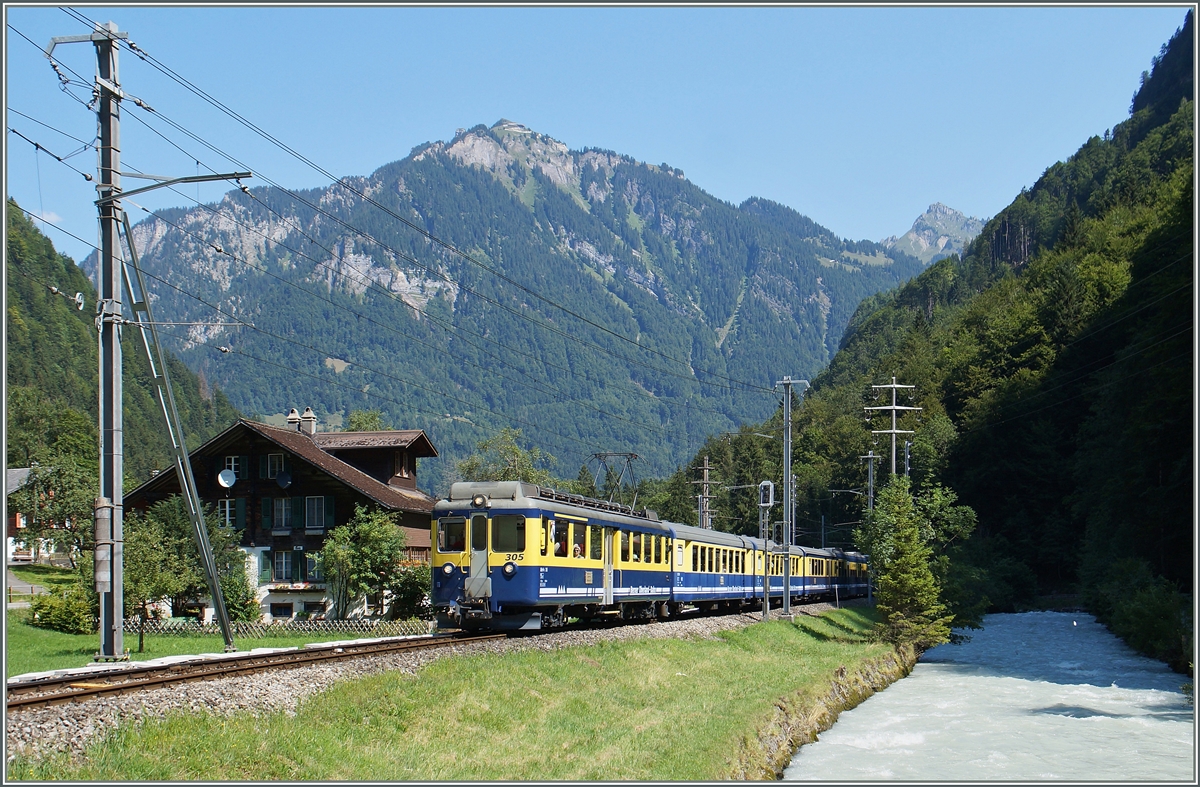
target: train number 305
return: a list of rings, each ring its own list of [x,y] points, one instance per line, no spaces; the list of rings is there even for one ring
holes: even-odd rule
[[[522,561],[524,557],[524,553],[511,553],[505,555],[505,561]]]

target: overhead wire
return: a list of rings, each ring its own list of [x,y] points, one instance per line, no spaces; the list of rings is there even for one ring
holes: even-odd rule
[[[211,243],[200,236],[164,218],[128,198],[126,201],[173,227],[253,270],[258,271],[336,308],[341,309],[380,328],[390,331],[435,350],[441,349],[401,331],[393,326],[381,322],[337,303],[333,300],[303,287],[272,272],[268,268],[258,266],[218,245],[214,247]],[[582,400],[566,397],[568,401],[578,404],[607,417],[623,421],[632,425],[666,434],[666,430],[660,426],[634,421],[619,415],[602,410]],[[491,374],[505,381],[528,388],[537,389],[527,382],[496,374],[494,370],[490,370]],[[158,277],[153,278],[164,281]]]
[[[349,186],[346,178],[339,178],[229,107],[130,41],[114,38],[115,45],[124,47],[195,95],[277,147],[329,179],[334,187],[340,186],[448,251],[536,299],[622,341],[632,344],[640,349],[689,368],[695,376],[698,372],[739,385],[744,389],[765,392],[775,390],[707,370],[696,370],[689,362],[645,346],[546,297],[491,266],[487,265],[378,202],[371,196]],[[63,9],[66,13],[94,29],[103,31],[96,23],[73,9]],[[204,144],[209,145],[173,122],[173,126]],[[226,152],[213,149],[235,163],[241,164]],[[531,319],[514,310],[509,310],[523,319]],[[534,321],[545,329],[555,330],[539,321]],[[607,350],[593,344],[596,349]],[[496,301],[495,305],[506,308]],[[441,272],[428,271],[436,275]]]
[[[411,387],[431,392],[474,409],[485,411],[507,421],[536,428],[540,434],[548,434],[587,446],[587,442],[580,438],[562,434],[509,414],[499,412],[480,404],[473,403],[451,395],[441,390],[422,385],[410,379],[400,378],[351,359],[350,364],[357,368]],[[157,281],[181,294],[196,300],[220,315],[270,338],[304,348],[324,357],[334,357],[331,352],[304,342],[266,330],[150,272],[143,271],[144,276]],[[205,343],[200,346],[243,355],[258,362],[267,363],[289,371],[322,380],[338,386],[361,392],[358,388],[251,355],[243,351],[227,347],[223,349]],[[444,414],[416,408],[412,405],[375,394],[379,398],[410,408],[440,417]],[[63,230],[67,234],[99,251],[93,244]],[[487,430],[487,426],[471,422],[472,426]],[[19,208],[31,218],[36,218],[29,210]]]
[[[366,319],[375,326],[398,333],[406,338],[420,343],[433,349],[440,349],[426,343],[389,325],[380,322],[339,304],[299,285],[275,274],[263,267],[256,266],[248,261],[230,253],[217,246],[216,250],[223,253],[250,268],[267,274],[287,285],[291,286],[334,307],[339,308],[361,319]],[[637,421],[598,408],[591,404],[573,397],[567,397],[560,394],[559,403],[564,399],[594,411],[603,416],[625,422],[631,425],[665,434],[666,430],[660,426]],[[182,232],[191,235],[199,242],[205,245],[212,246],[211,242],[192,231],[188,230],[145,208],[132,200],[125,200],[146,212]],[[498,375],[494,370],[490,370],[492,375],[511,383],[529,388],[537,388],[526,382]],[[18,135],[40,148],[39,144],[19,134]],[[214,216],[210,216],[210,222],[218,212],[212,211]],[[182,196],[187,197],[189,196],[177,191]],[[41,124],[53,129],[48,124]],[[328,268],[331,272],[335,272],[332,268]],[[237,221],[236,217],[230,217]],[[391,293],[386,293],[391,297]]]
[[[353,271],[360,281],[365,282],[367,288],[379,293],[412,309],[448,332],[453,331],[460,334],[467,334],[497,346],[509,352],[527,357],[541,365],[557,369],[573,376],[579,376],[580,372],[563,366],[519,348],[504,343],[441,318],[419,307],[405,301],[368,276]],[[291,226],[311,244],[324,251],[332,257],[336,256],[334,252],[309,234],[293,219],[276,210],[247,187],[241,185],[241,191],[283,222]],[[231,212],[227,216],[233,222],[300,257],[311,261],[316,265],[324,268],[336,276],[350,277],[347,273],[309,255],[302,250],[291,247],[279,241],[273,241],[260,230],[243,222]],[[136,115],[129,115],[182,153],[198,161],[194,156]],[[680,405],[669,399],[657,396],[633,386],[630,390],[636,394],[650,398],[657,404],[664,404],[676,408]],[[201,208],[216,213],[215,209],[176,189],[170,189],[185,199],[194,201]],[[724,418],[729,418],[728,414],[714,409],[695,405],[694,409]],[[695,379],[686,375],[665,371],[669,375],[691,381]],[[379,242],[367,235],[368,239],[385,249],[397,253],[389,246]],[[502,364],[512,366],[507,360],[498,356],[490,355]],[[451,281],[447,277],[446,281],[469,292],[474,292]],[[304,201],[308,206],[320,209],[317,205]],[[468,341],[470,345],[485,352],[478,345]],[[605,385],[611,381],[602,380],[594,381]],[[694,380],[700,385],[709,384],[699,380]],[[151,215],[162,218],[159,214],[151,212]],[[585,371],[582,376],[591,380]],[[647,367],[657,371],[664,371],[653,367]],[[412,257],[402,257],[412,261]],[[211,171],[210,165],[204,165]]]
[[[728,391],[737,390],[727,385],[703,380],[694,374],[688,375],[661,368],[628,356],[581,338],[529,315],[496,299],[453,279],[446,273],[423,262],[362,230],[318,204],[311,201],[259,173],[259,177],[305,206],[330,219],[361,238],[420,268],[436,278],[440,279],[478,298],[511,314],[517,318],[556,335],[567,341],[581,345],[634,365],[641,366],[657,373]],[[247,164],[233,157],[156,110],[154,114],[182,133],[239,166],[250,168]],[[753,385],[752,390],[773,393],[773,389]]]

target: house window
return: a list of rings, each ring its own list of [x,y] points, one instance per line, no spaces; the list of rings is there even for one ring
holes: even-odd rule
[[[293,552],[285,550],[274,551],[274,570],[273,581],[278,582],[291,582],[292,578]]]
[[[324,526],[324,497],[320,496],[310,496],[306,498],[306,506],[305,527],[308,529],[322,529]]]
[[[219,523],[221,527],[234,527],[236,524],[236,509],[235,500],[231,499],[222,499],[217,501],[217,512],[219,519]]]
[[[273,529],[287,529],[291,527],[291,498],[275,498],[274,503],[274,508]]]
[[[241,479],[244,475],[240,469],[239,457],[235,455],[231,456],[225,456],[224,461],[224,469],[233,471],[237,479]]]
[[[274,480],[284,468],[284,454],[279,453],[277,454],[269,454],[267,460],[267,477]]]
[[[305,575],[306,581],[313,582],[320,582],[324,580],[321,557],[319,553],[305,553]]]
[[[292,618],[294,605],[291,603],[272,603],[270,606],[270,614],[273,619],[286,618]]]

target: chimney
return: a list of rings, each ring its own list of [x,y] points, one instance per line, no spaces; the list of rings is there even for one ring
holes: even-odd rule
[[[300,429],[300,416],[298,412],[295,408],[292,408],[286,418],[286,422],[289,428],[293,428],[299,431]]]
[[[317,418],[311,407],[307,407],[300,419],[300,431],[309,435],[315,435],[317,428]]]

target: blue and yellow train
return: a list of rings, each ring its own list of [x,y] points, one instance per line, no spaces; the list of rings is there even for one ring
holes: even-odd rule
[[[773,603],[782,602],[786,566],[792,601],[859,597],[868,594],[867,558],[860,553],[792,546],[786,555],[782,547],[771,542],[765,555],[763,540],[658,520],[655,513],[520,482],[462,482],[453,484],[448,498],[437,502],[433,513],[432,554],[432,601],[441,628],[527,630],[559,627],[571,619],[668,619],[689,608],[732,611],[762,606],[765,573]]]

